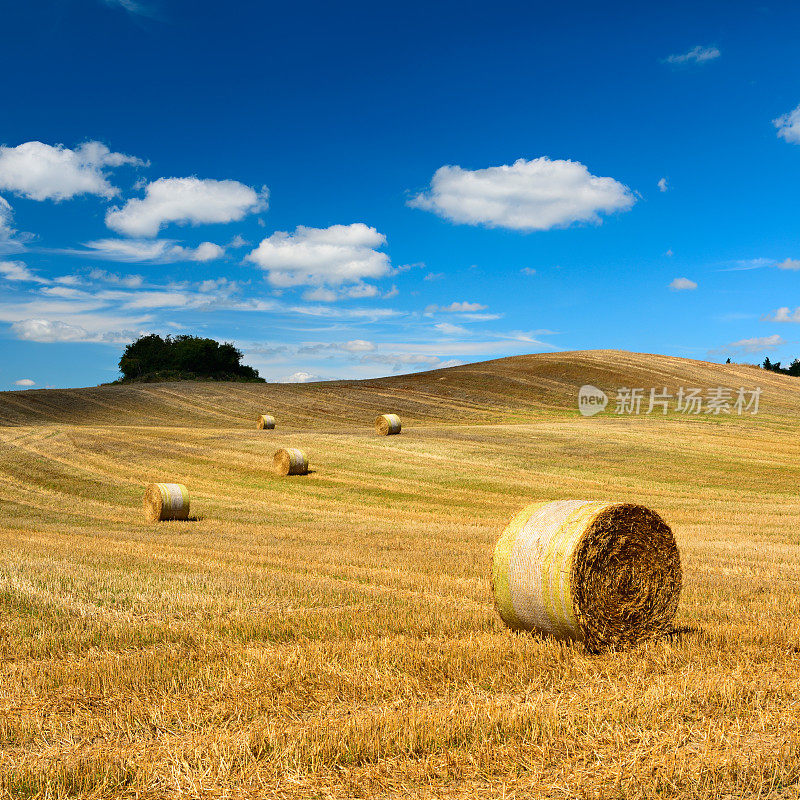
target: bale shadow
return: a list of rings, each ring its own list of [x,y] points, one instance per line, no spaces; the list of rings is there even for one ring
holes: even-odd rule
[[[683,643],[682,642],[685,636],[703,633],[703,629],[696,626],[677,626],[664,633],[662,638],[668,639],[671,642]]]

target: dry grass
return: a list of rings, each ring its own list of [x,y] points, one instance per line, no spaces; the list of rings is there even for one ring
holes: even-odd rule
[[[514,374],[540,410],[523,421],[498,402],[494,424],[474,425],[492,400],[471,388],[477,366],[460,383],[448,376],[442,400],[432,390],[437,377],[405,378],[408,394],[389,399],[410,421],[399,440],[378,438],[369,425],[328,433],[309,422],[289,422],[266,441],[252,425],[255,409],[226,424],[224,415],[241,406],[240,387],[174,387],[174,404],[199,409],[184,429],[118,425],[112,390],[101,393],[108,409],[95,424],[32,424],[37,400],[22,393],[0,396],[0,417],[26,413],[25,424],[0,430],[0,797],[312,797],[795,798],[800,770],[800,437],[800,392],[792,378],[753,375],[768,390],[759,418],[580,419],[573,407],[549,399],[522,366]],[[675,623],[691,631],[621,654],[588,655],[584,649],[507,631],[493,610],[488,570],[494,541],[524,503],[566,496],[645,503],[660,512],[675,533],[683,558],[684,589]],[[143,484],[166,476],[191,486],[193,521],[147,525],[140,512]],[[341,403],[362,419],[378,388],[339,385],[327,389],[284,388],[281,401],[326,420],[322,402]],[[300,481],[280,480],[267,468],[275,448],[291,446],[313,453],[315,471]],[[649,372],[682,382],[672,359],[642,362]],[[572,378],[552,376],[553,396],[570,396]],[[75,392],[76,421],[84,420],[81,393]]]

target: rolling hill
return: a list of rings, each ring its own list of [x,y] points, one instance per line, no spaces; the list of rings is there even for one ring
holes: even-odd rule
[[[589,383],[611,394],[620,387],[667,388],[674,393],[681,387],[763,387],[762,414],[800,414],[800,379],[764,371],[749,365],[725,364],[630,352],[599,350],[517,356],[420,373],[359,381],[336,381],[306,384],[174,383],[99,386],[93,388],[0,392],[0,425],[60,424],[230,427],[254,422],[256,415],[267,411],[303,427],[325,427],[343,422],[360,425],[377,412],[394,411],[410,422],[483,423],[521,421],[544,412],[575,412],[578,387]]]
[[[53,798],[424,798],[538,798],[716,800],[723,798],[797,799],[800,782],[800,379],[738,366],[611,350],[513,357],[413,375],[302,385],[183,383],[1,393],[0,403],[0,797]],[[630,651],[590,654],[579,645],[509,631],[495,612],[489,577],[493,545],[514,515],[530,502],[573,498],[642,503],[657,511],[672,528],[681,552],[683,586],[674,633]],[[577,414],[577,388],[588,382],[612,394],[619,388],[763,388],[759,415],[604,415],[588,420]],[[141,506],[146,483],[183,482],[191,494],[190,521],[146,523]],[[281,479],[269,470],[274,451],[298,446],[310,455],[311,474]],[[376,412],[400,412],[403,434],[382,438],[371,427]],[[277,430],[256,430],[256,414],[275,413]]]

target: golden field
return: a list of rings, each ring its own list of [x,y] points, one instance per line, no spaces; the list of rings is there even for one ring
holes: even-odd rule
[[[306,385],[164,384],[0,393],[0,797],[796,798],[800,789],[800,380],[735,365],[716,365],[657,356],[594,351],[515,358],[375,381]],[[630,652],[589,655],[582,648],[506,631],[493,609],[489,575],[492,546],[513,514],[530,501],[573,497],[641,502],[653,508],[673,527],[683,558],[684,590],[675,624],[686,631]],[[586,382],[611,391],[619,387],[764,387],[758,416],[578,416],[577,387]],[[185,482],[191,492],[192,521],[146,524],[140,509],[144,486],[151,481]],[[310,455],[311,475],[278,479],[268,470],[279,447],[299,447]],[[372,420],[384,411],[401,414],[401,436],[376,437]],[[276,431],[256,430],[260,413],[275,414]]]

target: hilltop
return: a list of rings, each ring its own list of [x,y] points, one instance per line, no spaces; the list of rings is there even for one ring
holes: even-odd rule
[[[667,356],[608,350],[594,350],[516,356],[419,373],[366,380],[352,380],[299,384],[265,384],[173,382],[137,385],[113,385],[88,388],[0,392],[0,425],[63,424],[227,427],[251,422],[265,410],[309,428],[345,423],[363,424],[364,418],[383,410],[399,413],[406,421],[468,423],[524,421],[532,414],[575,412],[578,388],[589,383],[613,394],[619,387],[666,388],[673,392],[682,387],[762,387],[762,413],[793,414],[800,412],[800,379],[769,372],[748,365],[720,364]]]

